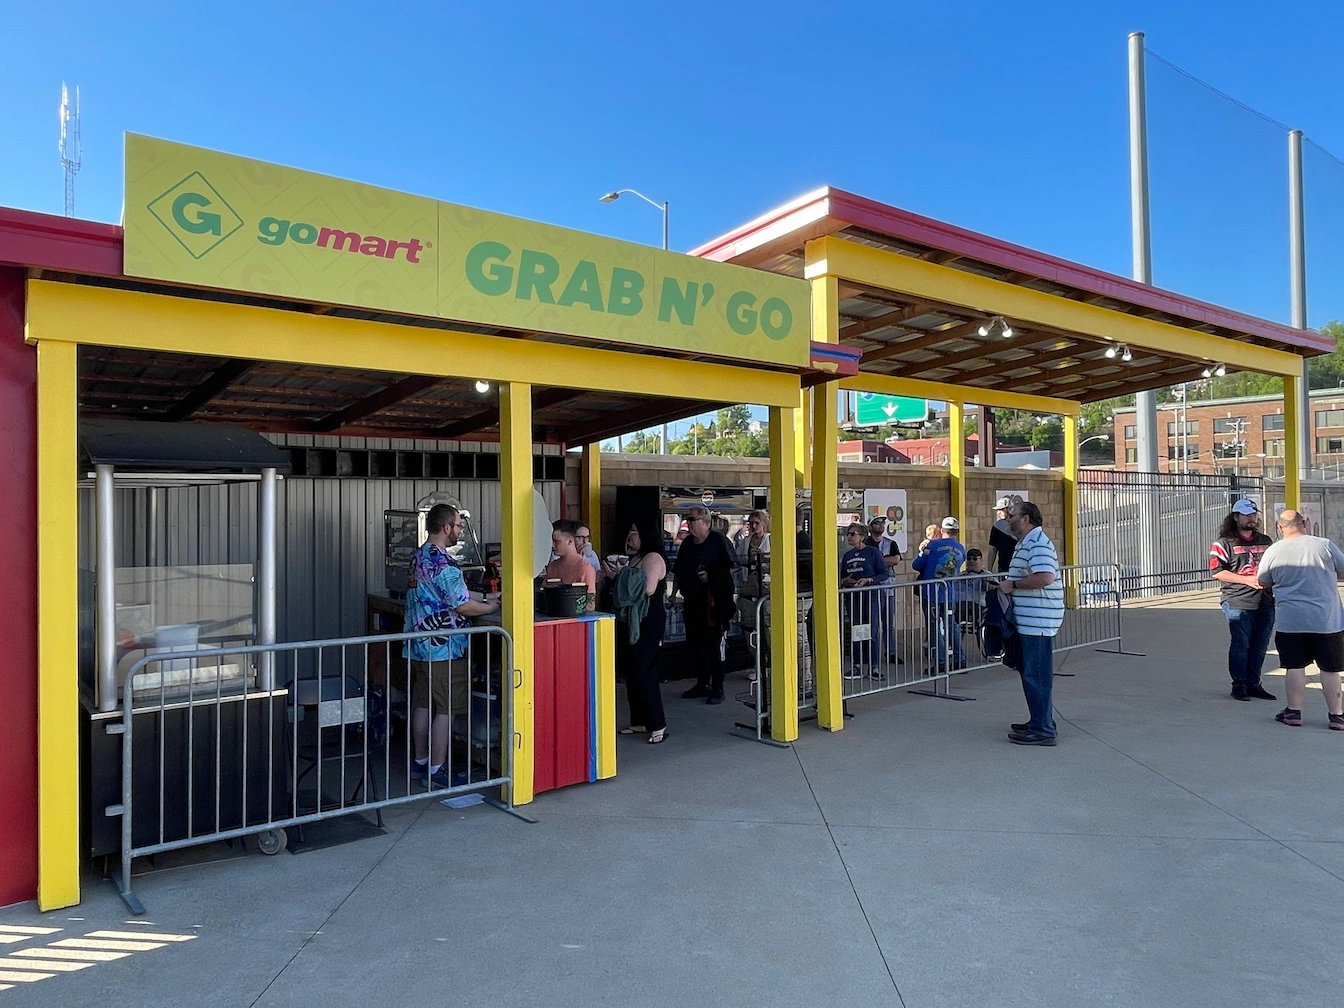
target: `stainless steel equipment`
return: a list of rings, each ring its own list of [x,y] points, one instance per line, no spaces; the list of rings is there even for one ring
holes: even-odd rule
[[[484,575],[487,559],[469,510],[463,508],[456,498],[442,491],[435,491],[418,502],[416,511],[390,510],[384,512],[385,566],[385,589],[394,596],[404,596],[407,590],[409,574],[414,552],[427,538],[426,518],[430,509],[439,504],[449,504],[456,508],[464,521],[458,543],[448,550],[466,573],[469,584]]]

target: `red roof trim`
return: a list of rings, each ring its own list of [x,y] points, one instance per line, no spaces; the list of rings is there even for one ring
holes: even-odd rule
[[[123,232],[120,226],[0,207],[0,262],[17,266],[105,276],[122,276]]]
[[[691,254],[722,261],[732,260],[768,242],[775,243],[792,231],[833,233],[848,225],[860,227],[1085,291],[1184,319],[1196,325],[1210,324],[1297,347],[1329,352],[1334,349],[1334,341],[1309,330],[1302,330],[1227,309],[935,220],[841,190],[827,187],[810,192],[694,250]],[[831,226],[816,228],[819,210]]]

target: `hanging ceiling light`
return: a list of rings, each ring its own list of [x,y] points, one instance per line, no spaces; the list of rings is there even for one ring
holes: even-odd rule
[[[996,331],[1005,339],[1013,337],[1014,331],[1002,316],[997,315],[992,317],[990,321],[980,326],[977,331],[981,337],[987,337]]]
[[[490,386],[488,382],[483,380],[479,380],[475,382],[475,390],[480,394],[484,394],[490,391]]]
[[[1214,375],[1217,377],[1222,377],[1226,375],[1226,367],[1221,363],[1219,363],[1214,370]]]
[[[1121,360],[1125,362],[1130,362],[1133,356],[1131,351],[1127,344],[1122,346],[1121,356]]]
[[[1114,359],[1118,353],[1118,349],[1116,345],[1112,344],[1107,347],[1104,353],[1104,356],[1109,359]]]

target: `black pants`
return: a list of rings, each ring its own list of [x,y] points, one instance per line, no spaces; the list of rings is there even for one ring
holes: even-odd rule
[[[666,722],[657,667],[658,641],[652,634],[645,634],[634,646],[628,643],[627,630],[624,624],[617,624],[616,659],[618,672],[624,677],[631,725],[644,727],[651,732],[666,728]]]
[[[708,625],[704,611],[696,612],[688,606],[685,613],[685,641],[689,668],[696,676],[698,685],[708,687],[714,691],[722,692],[724,680],[723,643],[726,628]]]

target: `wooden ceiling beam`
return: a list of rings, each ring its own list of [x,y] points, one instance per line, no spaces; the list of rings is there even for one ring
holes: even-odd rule
[[[587,444],[663,423],[669,423],[714,410],[723,406],[722,402],[687,399],[653,399],[627,410],[601,417],[594,418],[581,424],[573,425],[563,431],[563,442],[569,445]]]
[[[879,360],[886,359],[909,351],[923,349],[966,336],[977,331],[982,322],[974,321],[931,332],[913,339],[889,343],[877,349],[863,353],[859,366]]]
[[[442,439],[455,439],[497,425],[499,421],[499,410],[496,399],[495,404],[460,420],[430,432],[424,436]],[[566,388],[550,388],[534,394],[532,398],[532,407],[535,418],[536,411],[574,399],[583,395],[584,391]]]
[[[444,379],[432,376],[410,375],[383,388],[376,392],[318,420],[313,425],[314,431],[329,432],[353,424],[382,410],[439,384]]]
[[[872,331],[901,323],[938,309],[938,305],[928,302],[917,302],[903,308],[859,321],[842,328],[839,333],[840,342],[857,338]]]
[[[1000,375],[1007,371],[1012,371],[1024,368],[1036,368],[1041,365],[1072,357],[1081,357],[1086,354],[1094,352],[1100,348],[1096,345],[1079,342],[1070,347],[1043,353],[1030,358],[1022,358],[1018,360],[998,362],[975,370],[962,372],[955,376],[957,383]],[[1019,382],[1033,380],[1018,377],[1008,380]]]
[[[164,419],[170,422],[179,422],[185,420],[255,366],[256,361],[239,359],[227,359],[213,373],[164,412]]]

